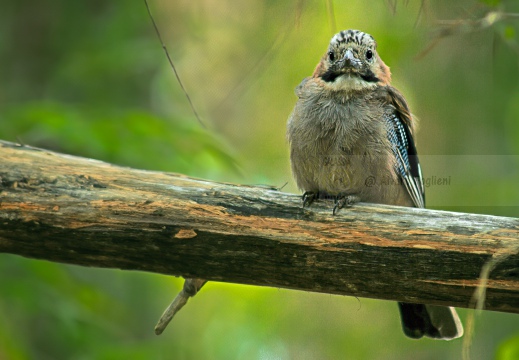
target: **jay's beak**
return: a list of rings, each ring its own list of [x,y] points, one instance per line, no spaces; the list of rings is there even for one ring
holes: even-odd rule
[[[344,68],[349,69],[347,68],[354,69],[359,69],[361,65],[361,61],[354,56],[352,51],[349,48],[342,59],[344,63]]]

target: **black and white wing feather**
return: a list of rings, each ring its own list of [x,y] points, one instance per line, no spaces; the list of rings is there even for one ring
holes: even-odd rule
[[[392,114],[385,117],[388,139],[392,147],[392,150],[396,158],[396,163],[395,167],[413,202],[416,207],[425,208],[425,197],[423,179],[419,162],[416,150],[412,136],[406,124],[400,120],[396,114]]]

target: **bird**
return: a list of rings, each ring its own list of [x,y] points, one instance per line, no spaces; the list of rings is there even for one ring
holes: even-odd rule
[[[333,216],[342,208],[349,207],[360,201],[366,202],[422,208],[426,207],[423,178],[413,137],[415,132],[416,122],[403,95],[391,83],[391,71],[378,54],[376,40],[370,35],[359,30],[343,30],[333,36],[326,51],[311,76],[304,79],[295,89],[298,99],[287,123],[287,139],[289,144],[291,169],[298,188],[304,192],[302,197],[303,207],[310,206],[316,199],[334,199]],[[463,326],[454,308],[450,307],[398,302],[404,334],[411,338],[418,339],[424,336],[436,339],[450,340],[463,336]]]

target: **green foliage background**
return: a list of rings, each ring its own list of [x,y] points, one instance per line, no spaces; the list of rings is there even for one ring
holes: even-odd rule
[[[165,58],[142,1],[124,2],[48,0],[44,1],[3,1],[0,16],[0,138],[139,168],[170,171],[216,180],[280,186],[289,183],[285,190],[297,192],[290,175],[285,130],[286,120],[296,100],[293,89],[317,64],[335,30],[357,28],[372,34],[378,41],[380,55],[392,69],[394,85],[402,91],[421,122],[417,140],[425,176],[450,176],[451,186],[430,186],[427,190],[429,208],[519,216],[519,71],[518,18],[506,18],[480,24],[470,23],[495,11],[519,13],[517,1],[398,2],[334,1],[335,19],[328,15],[325,2],[315,0],[283,2],[260,0],[239,2],[229,0],[181,1],[149,0],[166,43],[194,103],[208,127],[204,130],[197,122]],[[209,283],[175,319],[161,337],[153,335],[154,323],[183,284],[180,279],[144,273],[82,268],[0,254],[0,359],[457,359],[461,358],[461,342],[413,341],[402,336],[396,305],[391,302],[226,284]],[[477,316],[471,353],[473,359],[519,359],[519,316],[485,312]],[[437,20],[465,19],[459,24],[438,28]],[[469,311],[459,310],[463,320]]]

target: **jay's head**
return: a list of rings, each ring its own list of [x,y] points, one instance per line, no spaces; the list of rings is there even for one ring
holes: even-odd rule
[[[367,89],[372,89],[378,86],[389,85],[391,80],[389,67],[385,64],[379,56],[376,50],[377,44],[372,36],[358,30],[344,30],[333,36],[327,51],[314,71],[313,77],[319,78],[323,81],[323,85],[331,90],[342,91],[359,91]]]

